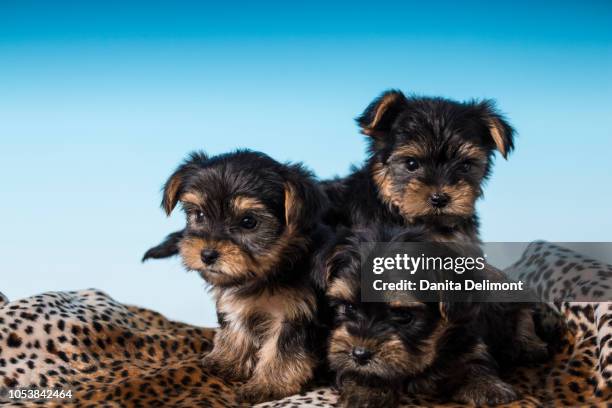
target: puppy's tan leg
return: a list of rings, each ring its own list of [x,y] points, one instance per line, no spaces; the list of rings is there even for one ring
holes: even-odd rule
[[[304,385],[312,378],[316,364],[316,360],[310,352],[305,348],[305,328],[289,323],[278,323],[271,329],[271,334],[258,352],[258,361],[252,377],[239,391],[239,399],[253,403],[273,400],[299,393]]]
[[[246,330],[240,330],[236,327],[229,325],[216,332],[213,348],[209,354],[204,357],[202,364],[213,372],[229,380],[244,380],[250,376],[255,366],[255,348],[253,340]]]

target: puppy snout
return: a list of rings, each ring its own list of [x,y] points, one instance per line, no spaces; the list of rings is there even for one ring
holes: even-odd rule
[[[218,251],[213,249],[203,249],[201,253],[201,258],[205,265],[211,265],[215,263],[219,257],[219,255],[220,255]]]
[[[436,208],[442,208],[446,206],[450,201],[450,197],[447,194],[443,193],[434,193],[429,197],[429,201],[432,206]]]
[[[372,352],[368,349],[364,347],[358,347],[360,346],[352,348],[352,353],[351,353],[353,358],[358,364],[363,365],[367,363],[370,359],[372,355]]]

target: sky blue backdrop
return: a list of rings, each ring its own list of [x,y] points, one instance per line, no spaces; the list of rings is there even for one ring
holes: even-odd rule
[[[281,160],[303,160],[322,177],[346,174],[350,164],[362,162],[365,145],[352,120],[379,92],[392,86],[410,92],[459,98],[495,98],[519,131],[517,150],[507,163],[500,159],[479,208],[484,240],[525,240],[612,241],[611,201],[612,101],[612,5],[609,1],[575,2],[438,2],[430,8],[423,2],[310,2],[306,4],[238,2],[228,5],[182,2],[44,2],[3,0],[0,4],[0,225],[2,230],[0,290],[14,298],[49,290],[99,287],[122,301],[153,307],[171,317],[196,323],[213,324],[213,309],[199,277],[183,272],[178,260],[139,264],[142,251],[181,224],[179,215],[166,220],[158,207],[161,183],[189,150],[202,148],[213,154],[237,147],[260,149]]]

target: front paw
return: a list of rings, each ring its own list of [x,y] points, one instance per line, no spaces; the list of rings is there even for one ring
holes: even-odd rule
[[[220,358],[211,352],[202,359],[202,365],[210,372],[215,374],[221,377],[226,380],[233,381],[239,381],[244,380],[245,374],[239,370],[241,368],[236,365],[231,365],[228,361]]]
[[[521,363],[528,365],[539,365],[551,359],[551,353],[547,344],[543,342],[534,341],[524,345],[519,358]]]
[[[399,403],[399,397],[395,391],[390,389],[358,386],[349,386],[342,388],[339,400],[339,406],[345,408],[363,408],[396,407]]]
[[[485,405],[496,405],[505,404],[517,400],[519,396],[512,386],[498,378],[480,378],[473,379],[467,384],[460,388],[455,394],[454,399],[459,402],[480,406]]]
[[[550,359],[551,355],[548,344],[539,337],[536,333],[532,323],[528,328],[522,330],[519,336],[514,341],[516,349],[518,349],[518,362],[524,364],[529,365],[540,364]],[[527,318],[531,319],[531,315]]]
[[[300,387],[286,386],[279,384],[273,384],[252,379],[237,389],[237,401],[254,404],[281,399],[300,392]]]

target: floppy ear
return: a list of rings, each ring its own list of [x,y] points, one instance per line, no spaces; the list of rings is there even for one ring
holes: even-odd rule
[[[288,227],[302,229],[307,229],[313,226],[319,221],[319,217],[326,201],[324,196],[318,185],[314,181],[310,172],[306,170],[300,165],[289,165],[289,170],[285,176],[284,195],[285,222]]]
[[[487,100],[480,103],[480,107],[482,110],[482,117],[489,132],[490,139],[502,156],[507,159],[508,154],[514,149],[514,129],[496,109],[494,101],[490,100]]]
[[[180,190],[183,183],[183,177],[185,172],[180,168],[174,172],[166,182],[163,188],[163,196],[161,205],[168,216],[175,207],[178,201],[179,197]]]
[[[341,226],[333,233],[330,229],[322,241],[323,243],[313,260],[312,274],[314,282],[319,289],[326,291],[331,280],[336,276],[338,272],[344,268],[350,267],[351,262],[360,261],[359,253],[355,254],[352,248],[349,244],[349,239],[351,235],[351,230]]]
[[[480,309],[480,304],[474,300],[474,292],[464,289],[464,282],[468,279],[474,279],[478,276],[476,270],[467,270],[461,274],[457,274],[454,270],[442,268],[430,272],[430,276],[438,282],[449,282],[460,283],[462,290],[446,290],[442,289],[438,291],[439,309],[442,318],[450,322],[460,322],[477,319]],[[440,257],[443,259],[450,258],[456,259],[460,257],[467,257],[474,258],[481,255],[481,250],[476,244],[468,243],[445,242],[443,243],[438,242],[427,244],[434,248],[433,255]]]
[[[163,196],[161,205],[167,215],[170,215],[178,202],[183,189],[185,177],[192,171],[195,170],[209,159],[204,152],[193,152],[188,157],[175,171],[166,182],[163,188]]]
[[[478,320],[478,315],[480,312],[481,307],[479,303],[471,302],[441,301],[439,304],[439,309],[441,317],[448,322],[458,323],[464,321],[469,321]]]
[[[385,92],[375,99],[356,120],[358,124],[361,128],[361,132],[376,139],[384,139],[390,130],[393,123],[396,117],[407,104],[407,99],[401,91],[397,90],[390,90]]]
[[[330,278],[334,269],[336,256],[334,243],[335,239],[329,238],[324,244],[322,249],[318,251],[313,260],[313,264],[311,276],[313,281],[317,287],[324,292],[326,291],[330,282]]]
[[[158,245],[147,250],[142,259],[142,263],[148,259],[158,259],[167,258],[175,255],[179,253],[178,244],[183,236],[184,231],[182,230],[170,234]]]

